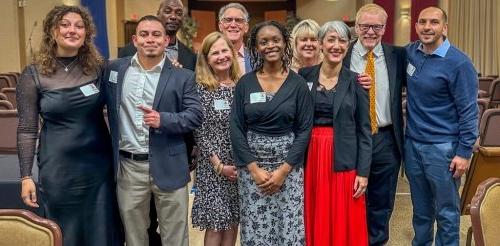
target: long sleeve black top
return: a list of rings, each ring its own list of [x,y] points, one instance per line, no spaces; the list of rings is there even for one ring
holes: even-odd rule
[[[285,160],[289,164],[293,166],[303,166],[305,152],[307,148],[313,122],[314,107],[311,94],[303,78],[294,72],[290,70],[286,79],[271,101],[266,99],[264,92],[259,83],[255,71],[244,75],[239,81],[236,87],[232,109],[230,127],[232,144],[235,162],[237,166],[243,167],[257,160],[247,141],[247,132],[252,131],[260,134],[272,136],[279,136],[284,135],[292,131],[295,136],[293,144]]]

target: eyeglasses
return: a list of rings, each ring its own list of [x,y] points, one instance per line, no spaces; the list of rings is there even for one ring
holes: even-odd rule
[[[233,21],[238,25],[244,25],[242,24],[246,23],[246,19],[242,18],[234,17],[235,18],[231,17],[225,17],[221,19],[221,22],[224,24],[229,24],[233,23]]]
[[[368,32],[370,28],[375,32],[380,32],[385,26],[386,25],[381,25],[377,24],[373,25],[367,24],[358,24],[358,28],[363,32]]]

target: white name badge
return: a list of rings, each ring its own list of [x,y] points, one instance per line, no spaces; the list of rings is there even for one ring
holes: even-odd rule
[[[118,72],[116,71],[110,71],[109,80],[109,82],[113,83],[117,83],[118,76]]]
[[[411,63],[408,63],[407,69],[406,71],[408,75],[413,76],[414,73],[416,69]]]
[[[214,100],[214,109],[217,110],[226,110],[230,109],[230,106],[228,101],[223,99],[217,99],[219,100]]]
[[[80,89],[82,92],[86,97],[99,93],[99,89],[93,84],[90,84],[80,87]]]
[[[266,96],[265,92],[255,92],[250,94],[250,102],[251,104],[258,103],[266,102]]]
[[[313,82],[307,82],[308,87],[310,91],[312,90]]]

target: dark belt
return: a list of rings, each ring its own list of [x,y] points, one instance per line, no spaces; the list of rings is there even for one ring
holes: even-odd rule
[[[379,127],[378,130],[379,132],[383,131],[387,131],[388,130],[392,131],[393,127],[393,125],[391,124],[383,127]]]
[[[134,160],[135,161],[148,161],[149,159],[149,154],[136,154],[122,150],[119,150],[120,155],[125,158]]]

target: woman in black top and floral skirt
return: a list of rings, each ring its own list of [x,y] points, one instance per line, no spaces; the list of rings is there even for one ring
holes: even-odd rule
[[[312,97],[304,80],[289,68],[291,56],[290,38],[287,30],[279,23],[271,21],[257,24],[251,32],[248,45],[255,70],[243,76],[237,84],[232,108],[231,123],[231,137],[235,162],[238,167],[239,178],[238,182],[240,201],[241,245],[305,245],[303,217],[303,162],[312,127],[313,111]]]

